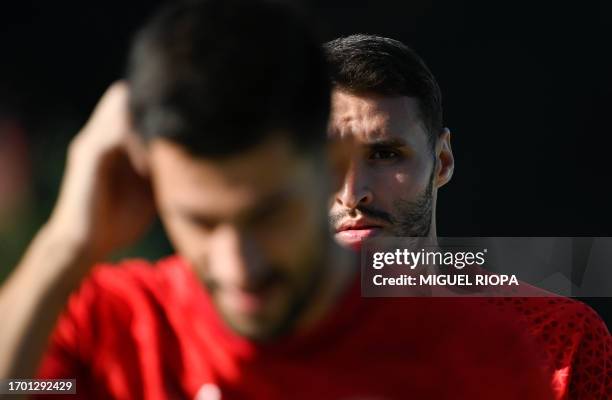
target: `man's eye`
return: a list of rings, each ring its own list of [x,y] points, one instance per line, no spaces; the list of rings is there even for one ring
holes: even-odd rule
[[[372,160],[385,160],[394,159],[398,157],[400,155],[396,152],[391,150],[378,150],[371,153],[370,158]]]
[[[191,217],[187,219],[188,223],[200,230],[209,232],[214,230],[218,224],[218,222],[206,218],[198,217]]]

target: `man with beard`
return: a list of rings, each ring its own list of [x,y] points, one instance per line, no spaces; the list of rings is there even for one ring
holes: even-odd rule
[[[493,314],[485,317],[460,304],[451,308],[432,304],[412,311],[402,302],[360,298],[355,256],[335,245],[327,230],[328,177],[325,129],[328,121],[330,88],[322,50],[302,19],[283,4],[248,0],[210,0],[173,3],[155,16],[139,34],[132,49],[127,82],[114,85],[106,92],[90,119],[71,145],[57,206],[0,292],[0,377],[9,378],[43,378],[75,378],[77,394],[65,398],[102,399],[212,399],[321,400],[436,398],[441,399],[548,399],[549,389],[529,339]],[[100,264],[108,254],[138,238],[157,211],[178,254],[152,264],[142,260],[125,260],[118,265]],[[490,353],[492,331],[495,344],[507,350],[502,359]]]
[[[420,57],[399,41],[371,35],[354,35],[329,42],[324,46],[330,67],[333,89],[329,136],[332,140],[352,142],[348,169],[340,189],[334,196],[330,211],[330,221],[337,242],[346,247],[359,250],[364,240],[372,237],[415,236],[436,239],[436,210],[437,190],[451,180],[454,168],[450,131],[443,127],[441,93],[434,77]],[[491,301],[476,299],[435,299],[413,298],[412,308],[420,308],[431,302],[446,303],[452,308],[459,302],[483,310],[493,304],[496,311],[534,337],[543,351],[555,395],[559,399],[603,399],[612,396],[612,339],[602,320],[586,305],[570,299],[532,297]]]

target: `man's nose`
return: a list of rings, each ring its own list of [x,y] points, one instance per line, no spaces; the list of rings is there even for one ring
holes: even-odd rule
[[[255,237],[249,233],[232,226],[219,227],[215,240],[215,252],[212,256],[211,268],[214,269],[213,273],[216,279],[223,285],[228,285],[234,287],[247,288],[257,281],[259,276],[264,273],[263,268],[264,265],[263,258]]]
[[[354,209],[361,205],[368,205],[373,202],[374,196],[370,187],[370,183],[366,169],[357,161],[354,160],[350,162],[342,185],[336,196],[336,203],[350,209]]]

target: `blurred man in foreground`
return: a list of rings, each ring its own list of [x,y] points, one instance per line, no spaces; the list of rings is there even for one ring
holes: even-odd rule
[[[325,149],[330,90],[322,51],[303,21],[285,6],[257,1],[211,0],[173,4],[155,17],[138,36],[131,54],[128,84],[114,84],[103,97],[92,116],[70,146],[65,175],[56,208],[1,291],[0,376],[18,378],[76,378],[77,394],[66,398],[101,399],[363,399],[450,398],[549,399],[545,377],[532,350],[532,342],[499,318],[461,306],[440,308],[435,302],[419,309],[408,309],[402,301],[360,299],[356,259],[333,244],[327,230],[328,169]],[[136,240],[158,212],[179,255],[152,264],[129,259],[115,266],[100,264],[111,252]]]
[[[454,168],[449,129],[443,128],[441,94],[435,78],[418,55],[399,41],[371,35],[354,35],[329,42],[325,47],[333,81],[332,112],[329,134],[333,141],[349,138],[355,143],[343,183],[334,197],[330,212],[330,220],[337,242],[348,248],[359,249],[366,238],[402,236],[436,237],[435,213],[438,189],[451,180]],[[508,321],[517,321],[517,325],[536,339],[546,359],[553,389],[558,399],[604,399],[612,395],[612,339],[603,322],[594,311],[582,303],[559,297],[529,298],[519,297],[503,299],[435,299],[438,303],[445,301],[455,305],[460,302],[483,310],[490,305]],[[434,299],[415,298],[411,307],[421,307]]]

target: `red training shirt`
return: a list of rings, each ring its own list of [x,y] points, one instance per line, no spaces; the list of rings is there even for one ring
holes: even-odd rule
[[[39,370],[38,378],[77,378],[77,395],[65,395],[70,399],[137,399],[158,400],[185,399],[208,400],[257,399],[383,400],[400,399],[553,399],[550,387],[552,378],[557,400],[571,393],[573,398],[588,399],[609,398],[610,383],[603,378],[610,374],[610,336],[597,315],[582,303],[561,299],[467,299],[395,298],[365,299],[360,297],[358,279],[328,315],[308,331],[291,335],[269,344],[258,344],[238,336],[229,330],[217,314],[204,288],[186,263],[174,256],[151,265],[144,261],[125,261],[118,266],[98,265],[73,295],[58,322]]]

